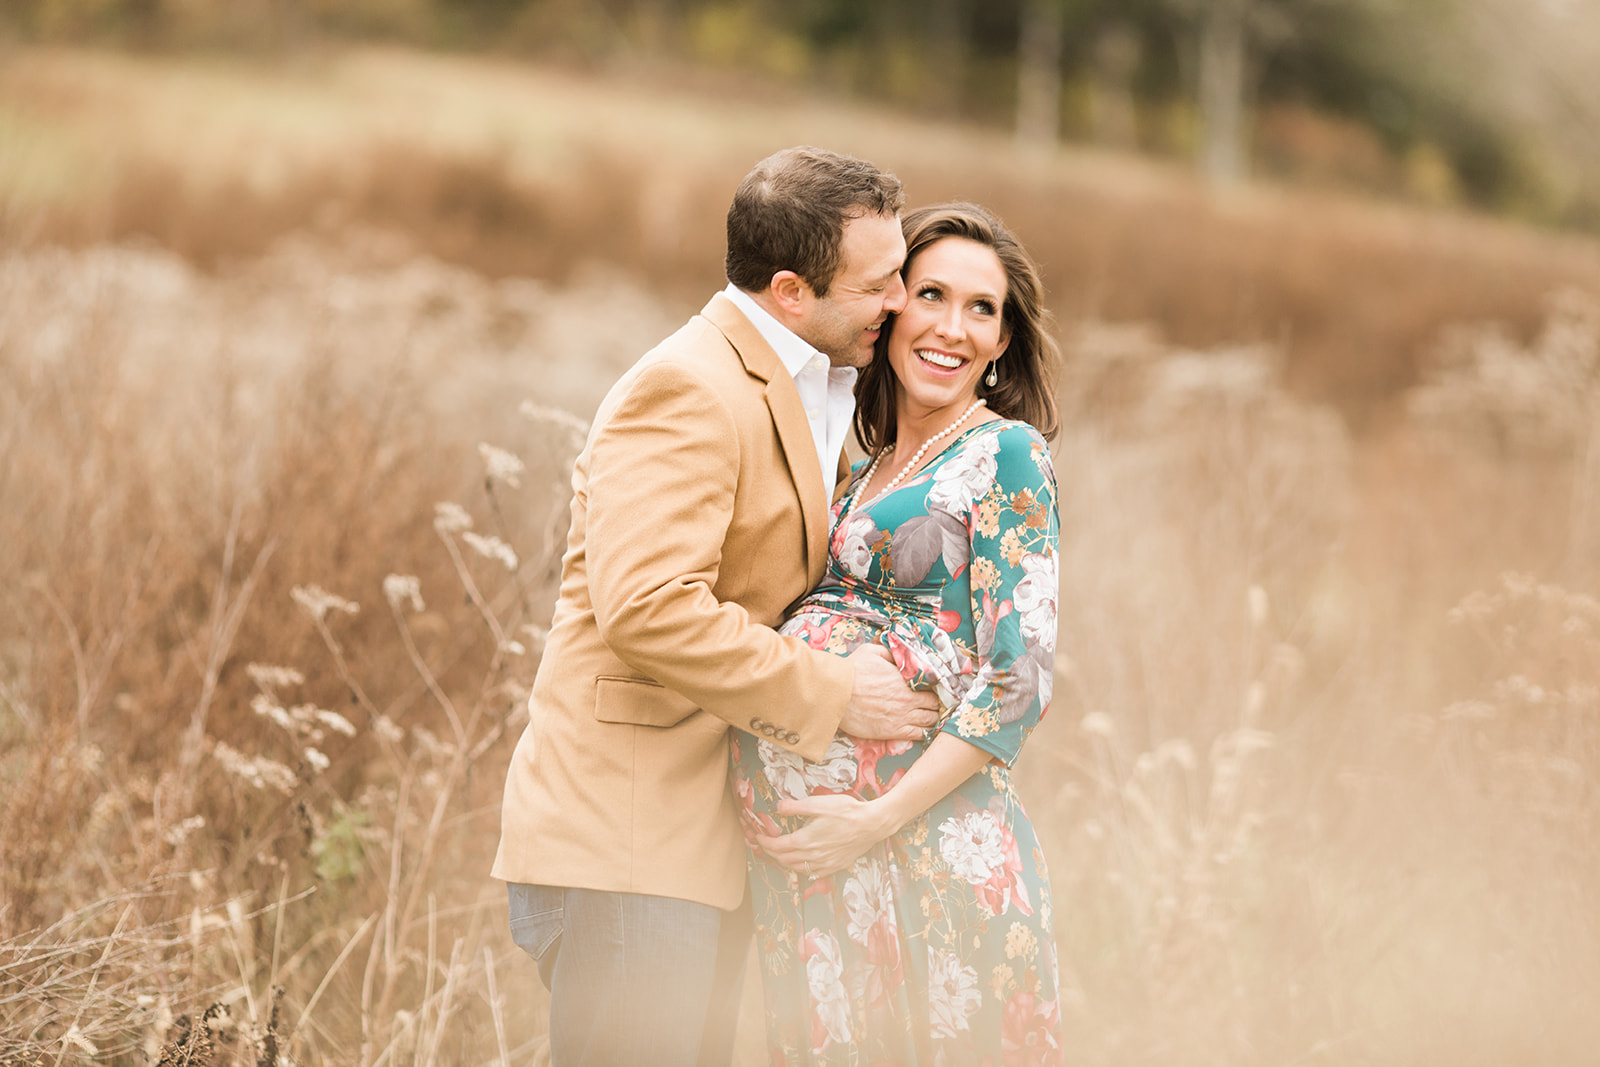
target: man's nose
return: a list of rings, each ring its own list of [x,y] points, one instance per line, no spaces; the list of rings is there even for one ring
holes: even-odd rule
[[[907,291],[902,278],[897,273],[890,283],[885,295],[884,310],[897,315],[904,310],[907,302]]]

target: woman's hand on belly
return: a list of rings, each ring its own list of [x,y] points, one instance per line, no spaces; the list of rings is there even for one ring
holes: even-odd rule
[[[848,868],[875,844],[893,834],[903,823],[896,821],[886,805],[849,796],[823,794],[796,800],[782,800],[777,807],[778,815],[805,817],[808,821],[799,830],[780,836],[756,836],[756,842],[767,856],[779,865],[811,878],[820,878]]]

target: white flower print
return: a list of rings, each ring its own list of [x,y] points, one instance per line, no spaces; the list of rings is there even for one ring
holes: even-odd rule
[[[958,516],[967,513],[975,502],[981,498],[995,482],[998,470],[996,457],[999,447],[998,435],[991,433],[984,433],[966,444],[956,455],[936,469],[934,473],[935,485],[927,497],[930,506]]]
[[[867,857],[856,863],[845,883],[843,895],[849,918],[847,931],[850,939],[858,944],[866,945],[872,928],[893,910],[893,889],[887,865],[877,857]]]
[[[936,949],[930,953],[929,968],[929,1002],[931,1027],[935,1038],[954,1038],[962,1031],[969,1030],[969,1019],[981,1006],[982,994],[978,987],[978,977],[975,969],[962,964],[957,956]]]
[[[850,1019],[850,1000],[842,982],[843,968],[842,955],[837,941],[832,934],[812,929],[806,936],[803,951],[805,955],[808,984],[815,1014],[832,1042],[847,1043],[851,1040]],[[827,1045],[826,1041],[812,1050],[820,1053]]]
[[[1004,867],[1007,857],[1003,830],[992,812],[984,810],[945,820],[938,829],[941,836],[939,847],[941,858],[952,868],[953,872],[971,885],[982,885]]]
[[[780,796],[786,799],[802,799],[818,787],[837,792],[848,791],[854,784],[858,775],[854,744],[846,738],[837,735],[830,743],[822,762],[810,763],[791,751],[779,747],[764,739],[759,740],[759,753],[768,779]]]
[[[1056,558],[1052,553],[1029,553],[1020,560],[1024,575],[1013,591],[1013,604],[1021,616],[1020,627],[1025,639],[1052,653],[1056,644],[1058,584]]]
[[[863,579],[868,576],[872,560],[871,542],[879,532],[871,518],[865,515],[854,515],[846,521],[841,532],[841,543],[837,554],[840,562],[852,576]]]

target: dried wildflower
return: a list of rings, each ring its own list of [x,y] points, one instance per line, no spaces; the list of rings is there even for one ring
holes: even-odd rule
[[[559,409],[535,404],[525,399],[520,406],[520,413],[531,421],[549,423],[565,429],[580,446],[586,439],[590,429],[590,423],[567,412]]]
[[[207,825],[204,817],[200,815],[193,815],[165,832],[164,838],[171,845],[175,847],[179,845],[193,833]]]
[[[1097,711],[1086,714],[1081,723],[1081,728],[1087,733],[1109,739],[1114,736],[1115,730],[1114,724],[1110,716],[1106,713]]]
[[[353,615],[359,612],[359,605],[326,591],[319,586],[296,586],[291,592],[292,598],[318,622],[323,621],[330,609]]]
[[[296,732],[297,726],[294,720],[287,710],[277,704],[267,695],[259,693],[251,699],[251,708],[257,715],[268,719],[286,731],[292,733]]]
[[[61,1044],[63,1054],[70,1047],[75,1048],[91,1056],[97,1056],[99,1049],[82,1032],[78,1024],[74,1023],[61,1038]]]
[[[491,483],[500,481],[514,488],[520,486],[520,475],[526,470],[523,461],[513,453],[486,443],[479,443],[478,450],[485,463],[487,480]]]
[[[475,551],[486,558],[499,562],[513,572],[518,566],[518,559],[513,549],[498,537],[493,535],[485,536],[469,532],[462,533],[463,540]]]
[[[335,732],[348,737],[354,737],[357,729],[345,717],[334,711],[318,708],[311,708],[312,716],[315,720]]]
[[[404,606],[409,606],[410,610],[417,612],[425,611],[425,605],[420,594],[420,580],[412,575],[388,574],[384,579],[383,586],[384,595],[393,609],[399,611]]]
[[[298,781],[293,771],[282,764],[265,757],[248,757],[223,742],[214,742],[213,754],[226,772],[245,781],[258,789],[274,789],[285,794],[292,792]]]
[[[311,765],[315,772],[320,773],[328,769],[330,762],[328,757],[315,747],[307,747],[304,751],[304,756],[307,762]]]
[[[466,510],[453,502],[445,501],[436,503],[434,525],[435,529],[442,534],[456,533],[472,529],[473,519]]]
[[[303,684],[305,678],[298,670],[288,667],[253,663],[246,666],[247,674],[259,688],[270,691],[280,688]]]
[[[374,729],[380,739],[390,744],[399,744],[404,738],[404,731],[388,717],[384,715],[378,715],[374,721]]]

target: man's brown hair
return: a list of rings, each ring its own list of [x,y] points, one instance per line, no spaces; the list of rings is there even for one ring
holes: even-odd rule
[[[808,145],[782,150],[757,163],[738,187],[727,215],[726,275],[733,285],[750,292],[764,291],[775,274],[788,269],[798,274],[818,297],[825,297],[841,265],[843,230],[848,219],[874,214],[889,217],[897,215],[905,200],[900,180],[865,161]]]

